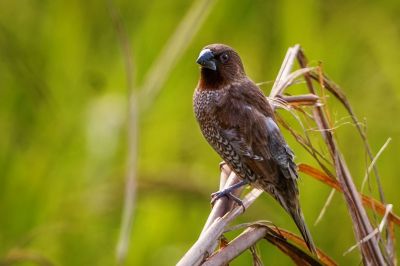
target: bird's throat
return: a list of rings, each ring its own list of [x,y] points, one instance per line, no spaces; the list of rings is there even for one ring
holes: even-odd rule
[[[198,88],[200,89],[198,90],[215,90],[222,89],[225,85],[226,81],[220,74],[218,70],[215,71],[207,68],[201,68],[201,75]]]

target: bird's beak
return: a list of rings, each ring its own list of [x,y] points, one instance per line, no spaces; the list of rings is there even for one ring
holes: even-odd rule
[[[196,62],[202,66],[202,67],[210,69],[214,71],[217,69],[216,62],[214,56],[214,55],[210,49],[203,49],[200,53],[198,58]]]

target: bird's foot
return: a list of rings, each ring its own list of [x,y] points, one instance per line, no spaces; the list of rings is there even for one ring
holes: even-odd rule
[[[238,204],[238,205],[243,207],[243,212],[245,211],[245,207],[241,199],[233,194],[231,192],[242,186],[247,184],[247,181],[243,180],[241,180],[241,181],[225,189],[216,192],[211,194],[211,205],[214,206],[215,202],[222,197],[227,197],[227,198],[232,200]]]
[[[229,191],[225,189],[225,190],[215,192],[211,194],[211,204],[214,205],[217,200],[225,196],[226,197],[229,199],[233,200],[235,202],[239,205],[243,207],[244,207],[242,200],[238,197],[232,194],[233,193]]]

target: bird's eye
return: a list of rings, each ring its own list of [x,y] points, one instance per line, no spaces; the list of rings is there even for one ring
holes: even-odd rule
[[[222,63],[226,63],[229,59],[229,57],[227,53],[223,53],[220,57],[220,59]]]

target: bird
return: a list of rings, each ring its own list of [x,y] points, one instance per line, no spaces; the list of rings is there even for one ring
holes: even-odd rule
[[[241,186],[249,185],[263,190],[273,197],[293,219],[311,253],[318,256],[311,234],[306,225],[299,201],[299,192],[297,184],[298,175],[293,152],[286,142],[277,124],[273,110],[266,97],[257,85],[246,75],[242,61],[238,53],[232,47],[222,44],[212,44],[204,47],[201,51],[196,61],[200,66],[200,77],[193,96],[193,109],[201,131],[206,140],[240,179],[240,182],[228,188],[212,194],[213,200],[226,196],[238,201],[231,192]]]

